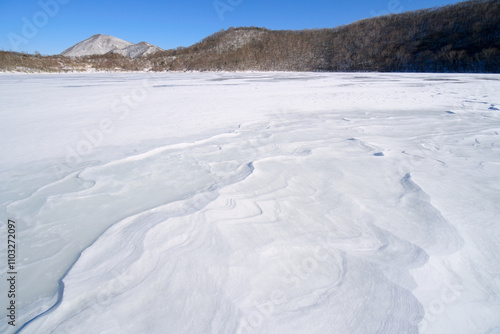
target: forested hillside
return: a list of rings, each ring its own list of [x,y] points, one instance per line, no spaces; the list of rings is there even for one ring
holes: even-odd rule
[[[188,48],[167,51],[150,56],[154,69],[234,70],[347,71],[383,71],[468,72],[498,72],[500,68],[500,0],[486,1],[475,0],[438,8],[385,16],[367,19],[332,29],[326,29],[295,31],[272,31],[260,28],[237,28],[219,32]]]
[[[500,72],[500,0],[472,0],[437,8],[377,17],[334,28],[294,31],[274,31],[257,27],[232,28],[218,32],[189,47],[154,53],[145,58],[132,59],[114,54],[73,58],[58,56],[44,57],[6,52],[0,52],[0,69],[31,68],[60,71],[73,68],[84,69],[93,68],[99,70],[151,70],[155,71],[184,70],[216,71],[220,70],[297,71],[401,71],[424,72]]]

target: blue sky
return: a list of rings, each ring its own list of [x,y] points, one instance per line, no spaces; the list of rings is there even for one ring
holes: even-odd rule
[[[132,1],[127,0],[0,0],[0,50],[24,51],[32,53],[37,51],[43,54],[56,54],[96,33],[111,35],[135,43],[146,41],[166,49],[192,45],[214,32],[234,26],[256,26],[271,29],[301,29],[334,27],[377,15],[434,7],[459,2],[455,0],[318,0],[314,1],[280,0],[155,0]]]

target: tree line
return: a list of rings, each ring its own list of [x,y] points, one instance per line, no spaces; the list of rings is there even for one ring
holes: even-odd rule
[[[276,31],[254,27],[232,28],[218,32],[189,47],[163,51],[142,58],[132,59],[116,55],[89,56],[72,59],[60,56],[42,57],[38,55],[23,55],[0,52],[0,69],[28,62],[27,58],[35,58],[33,64],[56,70],[74,65],[86,67],[91,66],[98,70],[142,70],[146,68],[155,71],[184,71],[188,70],[209,71],[232,71],[245,70],[268,71],[334,71],[431,72],[500,72],[500,0],[472,0],[442,7],[382,16],[358,21],[351,24],[334,28],[293,31],[288,30]]]

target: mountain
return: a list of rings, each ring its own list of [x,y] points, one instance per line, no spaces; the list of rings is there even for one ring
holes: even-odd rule
[[[72,57],[77,57],[91,55],[100,55],[105,54],[113,50],[125,48],[134,44],[112,36],[96,34],[85,40],[78,43],[62,52],[61,55]]]
[[[92,55],[101,55],[109,53],[115,53],[127,57],[135,58],[145,56],[160,51],[164,50],[146,42],[141,42],[136,44],[111,36],[99,34],[96,34],[85,40],[76,44],[62,52],[61,55],[69,57],[78,57]]]
[[[166,51],[144,42],[133,44],[110,36],[96,35],[64,51],[61,55],[70,56],[93,55],[76,59],[66,57],[31,55],[0,51],[0,70],[12,70],[60,71],[73,69],[122,70],[183,71],[187,70],[208,71],[330,71],[431,72],[489,72],[500,73],[500,0],[470,0],[447,6],[376,17],[362,20],[340,27],[297,31],[285,30],[278,31],[255,27],[230,28],[218,32],[187,48],[183,47]]]
[[[142,57],[161,51],[165,51],[158,47],[146,42],[141,42],[139,43],[130,45],[124,48],[112,50],[110,53],[115,53],[119,54],[123,56],[134,58]]]

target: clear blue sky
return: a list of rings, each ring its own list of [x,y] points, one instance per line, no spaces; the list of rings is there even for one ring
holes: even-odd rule
[[[135,43],[146,41],[166,49],[192,45],[214,32],[234,26],[256,26],[271,29],[288,29],[329,28],[350,23],[357,20],[391,12],[399,12],[439,6],[459,2],[455,0],[315,0],[310,1],[300,0],[156,0],[0,0],[0,50],[24,51],[32,53],[37,51],[43,54],[56,54],[96,33],[111,35]]]

